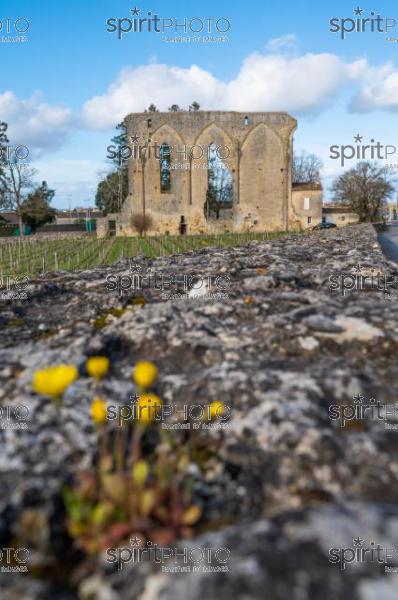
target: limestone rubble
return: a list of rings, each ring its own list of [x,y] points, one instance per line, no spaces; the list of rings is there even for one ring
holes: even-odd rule
[[[0,498],[2,547],[17,536],[33,547],[36,561],[67,561],[59,500],[62,483],[81,466],[90,464],[97,438],[89,419],[90,381],[83,376],[69,388],[61,410],[31,391],[30,384],[35,368],[69,361],[82,367],[89,353],[109,354],[113,368],[105,383],[109,402],[125,404],[132,390],[131,367],[140,357],[153,360],[159,367],[158,394],[178,406],[220,400],[232,408],[228,427],[200,431],[209,444],[219,444],[218,457],[197,490],[212,521],[229,523],[184,544],[230,548],[231,556],[229,573],[166,574],[155,564],[130,565],[113,573],[102,564],[79,584],[79,591],[29,575],[0,574],[3,599],[69,598],[194,600],[255,599],[289,600],[318,599],[364,600],[397,598],[398,576],[377,561],[348,565],[344,571],[329,561],[331,547],[352,548],[354,538],[398,549],[398,415],[392,413],[388,422],[378,418],[351,421],[343,428],[329,416],[329,407],[352,404],[354,395],[383,406],[395,404],[398,393],[398,303],[390,289],[390,296],[368,285],[345,294],[329,289],[331,275],[378,272],[391,278],[398,275],[398,267],[383,256],[372,225],[362,225],[307,235],[295,235],[236,248],[205,248],[199,252],[156,259],[136,258],[135,265],[171,276],[184,273],[211,280],[221,274],[230,276],[226,298],[214,299],[209,288],[196,299],[185,290],[173,290],[184,297],[165,301],[162,289],[127,290],[122,298],[106,289],[107,275],[131,275],[129,262],[82,272],[49,274],[29,284],[27,301],[6,301],[1,304],[0,399],[2,406],[24,405],[30,410],[27,429],[0,429]],[[21,528],[20,515],[32,507],[42,525],[33,540]]]

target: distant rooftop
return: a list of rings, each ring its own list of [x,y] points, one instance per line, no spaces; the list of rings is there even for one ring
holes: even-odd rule
[[[89,212],[92,217],[96,216],[99,217],[103,216],[102,211],[97,208],[90,207],[88,208],[82,208],[69,210],[65,209],[56,209],[56,213],[57,217],[62,218],[85,218]]]
[[[319,182],[302,182],[298,183],[292,183],[292,189],[295,190],[310,190],[308,191],[315,190],[322,190],[322,184]]]
[[[355,212],[352,208],[348,206],[344,206],[340,204],[329,203],[323,205],[323,212],[328,213],[353,213]]]

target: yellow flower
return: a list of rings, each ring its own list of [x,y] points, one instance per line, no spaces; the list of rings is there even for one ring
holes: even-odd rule
[[[135,382],[139,387],[144,388],[148,388],[153,384],[157,377],[157,368],[152,362],[148,361],[141,361],[137,362],[133,371],[133,378]]]
[[[98,425],[102,425],[106,422],[107,412],[107,406],[105,401],[99,397],[95,397],[91,405],[91,416],[94,422]]]
[[[142,488],[144,485],[147,479],[149,471],[149,466],[147,462],[143,460],[139,460],[133,467],[132,473],[133,481],[137,487]]]
[[[162,407],[162,401],[158,396],[154,394],[147,393],[142,395],[141,395],[138,401],[138,414],[137,416],[139,421],[145,424],[148,424],[154,421],[157,414],[157,410]]]
[[[91,356],[86,362],[86,370],[90,376],[97,380],[101,380],[107,373],[109,369],[110,362],[108,358],[104,356]]]
[[[215,401],[211,403],[210,403],[207,408],[207,412],[208,420],[211,420],[222,416],[224,412],[225,408],[225,406],[223,402],[219,401]]]
[[[60,365],[52,366],[42,370],[38,370],[34,373],[33,382],[33,388],[36,393],[41,394],[55,398],[60,398],[69,385],[75,381],[79,377],[78,369],[73,365],[60,364]]]

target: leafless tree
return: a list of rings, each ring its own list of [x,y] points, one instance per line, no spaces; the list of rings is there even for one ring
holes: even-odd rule
[[[22,214],[22,204],[29,191],[35,185],[33,179],[37,171],[27,163],[22,162],[17,159],[5,163],[3,167],[4,173],[2,181],[2,191],[0,195],[0,206],[5,209],[14,210],[17,214],[19,221],[20,235],[24,236],[24,230]]]
[[[314,154],[310,154],[305,151],[303,151],[299,154],[294,153],[292,164],[292,183],[320,183],[320,172],[323,166],[322,160]]]
[[[336,202],[351,209],[358,214],[360,221],[368,221],[372,222],[381,218],[382,210],[388,199],[394,192],[394,188],[391,182],[388,178],[388,168],[380,166],[377,162],[364,162],[357,163],[356,167],[347,171],[338,177],[334,182],[331,187]]]

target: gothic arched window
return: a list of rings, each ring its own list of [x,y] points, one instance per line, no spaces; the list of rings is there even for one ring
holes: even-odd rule
[[[220,147],[216,147],[212,142],[208,148],[208,184],[206,200],[204,208],[206,219],[213,217],[219,219],[221,210],[225,208],[230,208],[233,201],[233,180],[232,175],[227,165],[221,157]]]
[[[161,192],[169,192],[171,189],[171,167],[170,148],[168,144],[164,143],[160,146],[159,158],[160,164],[160,188]]]

